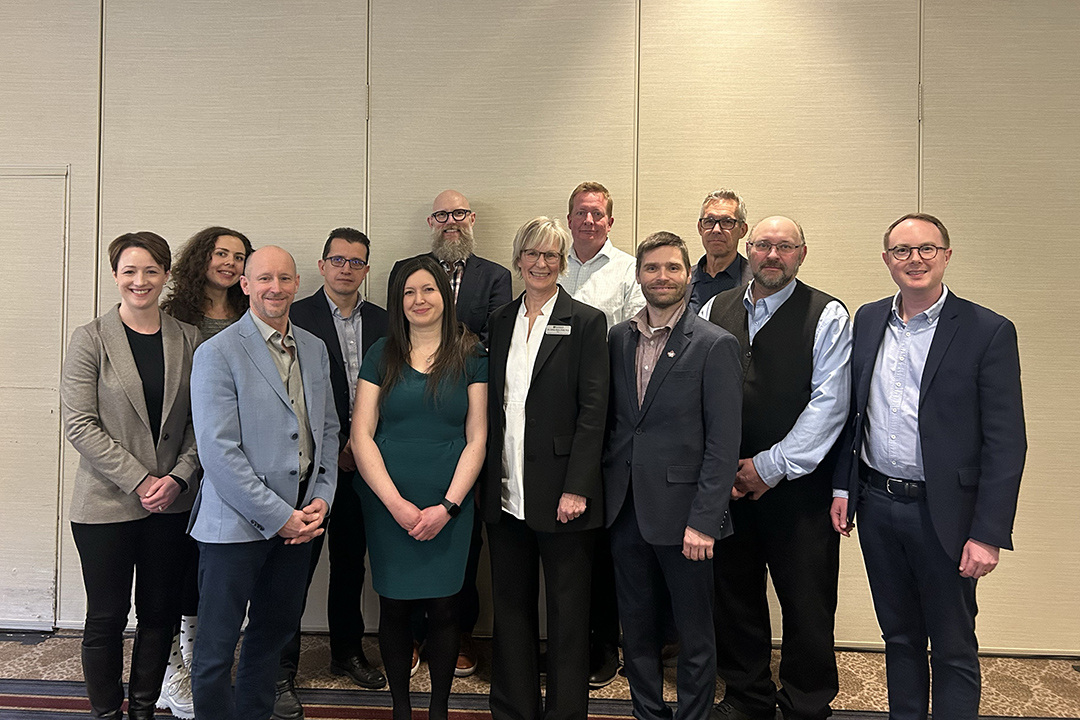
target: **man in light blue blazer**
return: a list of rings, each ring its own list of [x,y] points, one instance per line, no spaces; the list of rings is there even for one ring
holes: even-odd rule
[[[322,340],[289,323],[289,310],[300,282],[292,256],[278,247],[264,247],[249,256],[241,284],[250,301],[250,311],[237,322],[202,345],[195,357],[192,372],[192,413],[204,478],[192,514],[190,533],[199,542],[200,630],[195,645],[192,680],[196,716],[203,720],[267,720],[273,711],[275,676],[281,651],[300,621],[312,540],[321,534],[336,486],[339,423],[331,391],[327,350]],[[230,681],[234,653],[246,613],[248,620],[233,691]]]

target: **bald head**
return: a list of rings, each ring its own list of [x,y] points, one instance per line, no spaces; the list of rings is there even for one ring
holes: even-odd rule
[[[772,216],[759,221],[751,231],[747,245],[748,259],[754,278],[753,291],[756,298],[768,296],[782,289],[794,280],[807,252],[802,228],[795,220],[782,216]]]
[[[241,278],[241,288],[249,296],[251,309],[254,315],[284,335],[288,326],[288,313],[299,286],[299,277],[294,259],[291,254],[278,246],[265,246],[248,255],[244,274]]]
[[[442,210],[447,211],[451,211],[455,209],[470,209],[469,203],[466,197],[458,191],[451,189],[447,189],[436,196],[432,206],[432,211],[435,212]]]

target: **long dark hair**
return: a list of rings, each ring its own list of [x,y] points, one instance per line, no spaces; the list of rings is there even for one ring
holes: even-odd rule
[[[454,295],[446,272],[439,263],[428,255],[406,260],[396,275],[387,299],[388,325],[387,337],[382,357],[383,381],[380,390],[380,405],[392,389],[401,379],[412,351],[408,321],[403,310],[404,289],[408,278],[421,269],[433,275],[443,302],[443,313],[441,321],[441,341],[427,379],[427,395],[436,400],[443,380],[455,380],[464,377],[467,359],[477,354],[478,337],[456,320]]]
[[[197,232],[186,244],[174,265],[169,294],[161,304],[162,310],[180,321],[195,324],[202,320],[206,304],[206,273],[218,238],[222,236],[234,236],[242,242],[249,257],[253,250],[251,243],[242,233],[220,226],[213,226]],[[227,290],[227,302],[237,318],[248,309],[249,301],[238,282]]]

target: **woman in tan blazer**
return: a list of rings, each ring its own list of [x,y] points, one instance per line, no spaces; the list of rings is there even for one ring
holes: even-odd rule
[[[196,492],[198,462],[191,419],[189,382],[193,353],[199,341],[198,329],[159,312],[158,301],[172,262],[167,241],[152,232],[122,234],[109,245],[109,258],[122,301],[113,310],[73,332],[65,359],[61,389],[62,410],[66,437],[81,455],[70,508],[71,529],[80,555],[87,598],[82,653],[83,672],[94,718],[122,719],[123,632],[127,622],[134,574],[137,627],[129,680],[129,717],[135,720],[152,718],[179,612],[180,580],[186,557],[184,540],[189,512]]]

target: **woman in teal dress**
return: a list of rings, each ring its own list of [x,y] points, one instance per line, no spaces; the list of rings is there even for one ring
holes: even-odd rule
[[[474,515],[472,488],[484,460],[486,436],[487,361],[475,335],[455,320],[453,292],[446,273],[433,258],[425,256],[408,261],[395,279],[388,298],[389,327],[387,337],[373,345],[363,358],[355,401],[351,439],[359,473],[355,486],[362,500],[373,585],[380,598],[379,645],[392,696],[394,720],[411,718],[409,687],[412,652],[411,613],[420,604],[428,616],[426,651],[431,678],[430,719],[445,720],[459,644],[455,596],[462,586]]]

